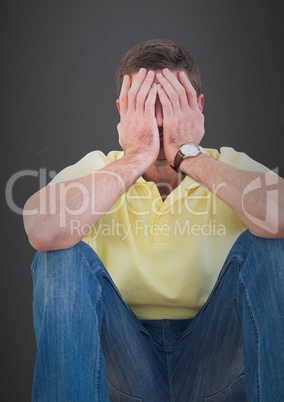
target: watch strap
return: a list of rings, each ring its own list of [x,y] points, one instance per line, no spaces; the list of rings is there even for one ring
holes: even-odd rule
[[[181,164],[184,159],[184,155],[181,151],[180,149],[179,149],[174,159],[173,164],[174,165],[170,165],[175,171],[181,174],[185,174],[184,172],[179,169],[179,168]]]
[[[180,148],[177,153],[175,157],[172,165],[170,165],[172,169],[173,169],[177,172],[181,174],[186,175],[183,171],[179,168],[183,160],[187,158],[190,158],[198,156],[201,152],[202,153],[199,146],[197,147],[199,151],[196,155],[192,156],[188,155],[184,155]]]

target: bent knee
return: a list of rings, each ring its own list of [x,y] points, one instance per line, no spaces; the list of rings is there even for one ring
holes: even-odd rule
[[[94,250],[84,242],[81,242],[70,248],[66,249],[36,253],[32,265],[32,274],[34,282],[41,281],[47,285],[53,283],[55,287],[62,283],[69,284],[73,282],[79,284],[83,279],[84,275],[88,274],[88,276],[98,273],[96,272],[104,269],[104,267]]]

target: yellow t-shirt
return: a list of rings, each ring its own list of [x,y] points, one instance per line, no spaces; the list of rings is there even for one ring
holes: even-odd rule
[[[235,241],[245,228],[232,210],[207,189],[187,176],[186,176],[179,186],[163,201],[155,184],[140,177],[116,203],[97,223],[84,239],[99,255],[126,303],[140,319],[181,319],[192,318],[205,303],[215,283],[226,257]],[[88,154],[77,163],[65,169],[56,176],[53,182],[62,182],[87,175],[122,157],[123,153],[119,151],[112,151],[107,156],[98,150]],[[238,168],[265,173],[267,169],[244,154],[224,146],[219,152],[213,149],[202,149],[205,154]]]

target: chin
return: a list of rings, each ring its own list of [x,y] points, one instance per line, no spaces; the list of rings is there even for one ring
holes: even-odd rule
[[[164,165],[168,164],[168,162],[165,156],[163,149],[161,148],[158,155],[156,162],[159,164]]]
[[[158,160],[166,159],[165,156],[164,151],[162,147],[160,147],[159,153],[157,159]]]

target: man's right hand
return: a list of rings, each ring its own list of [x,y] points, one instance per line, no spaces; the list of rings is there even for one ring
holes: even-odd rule
[[[120,122],[117,127],[119,136],[119,142],[126,156],[133,156],[138,154],[143,155],[149,166],[157,159],[160,147],[159,133],[157,123],[155,116],[155,106],[157,95],[157,86],[153,83],[155,76],[154,71],[148,71],[144,68],[141,68],[138,73],[131,76],[125,74],[119,99],[117,102],[120,113]]]
[[[74,210],[81,229],[87,226],[91,228],[115,203],[135,180],[157,159],[160,147],[159,133],[155,116],[155,106],[157,95],[157,86],[153,83],[155,72],[142,69],[136,74],[124,77],[119,103],[121,121],[118,126],[119,138],[120,143],[125,153],[124,157],[113,162],[98,171],[76,179],[44,187],[31,196],[25,205],[24,216],[25,229],[32,246],[39,251],[47,251],[68,248],[78,243],[86,234],[82,229],[72,234],[72,223],[74,219]],[[88,201],[86,207],[82,208],[83,199]],[[42,202],[46,213],[40,213]],[[60,224],[62,215],[64,216],[64,224]],[[60,191],[67,186],[69,191]],[[37,211],[31,215],[30,211]],[[84,188],[84,197],[81,189]]]

